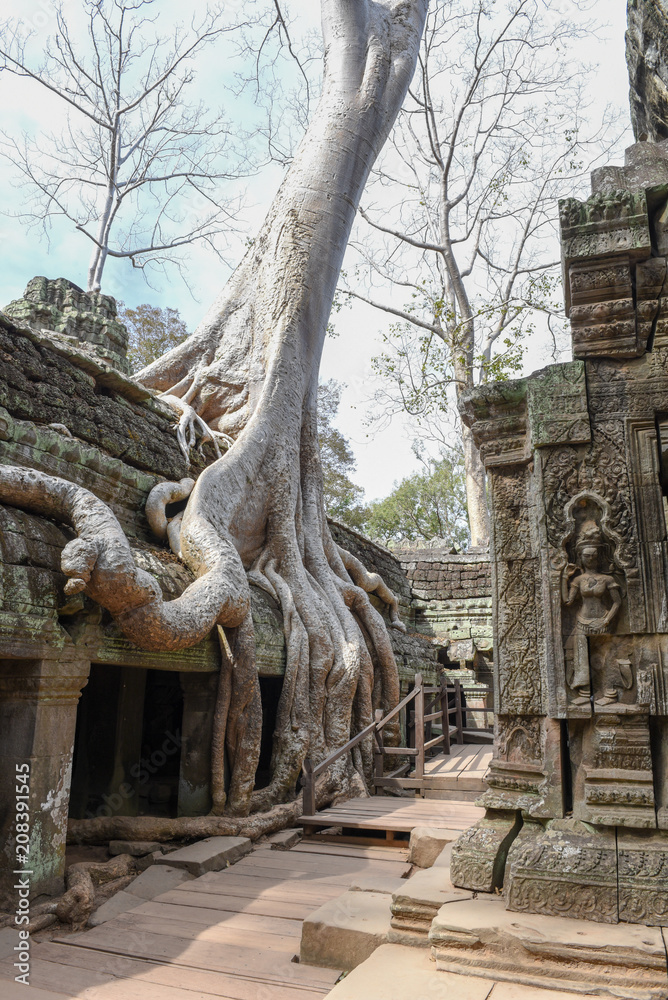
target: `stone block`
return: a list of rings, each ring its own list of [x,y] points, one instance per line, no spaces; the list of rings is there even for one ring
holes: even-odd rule
[[[454,885],[471,890],[490,892],[503,884],[503,875],[508,848],[516,836],[521,826],[521,820],[518,813],[501,811],[495,812],[488,810],[487,816],[479,821],[456,841],[452,849],[450,876]]]
[[[156,864],[145,871],[126,888],[126,892],[142,899],[152,899],[164,893],[172,890],[184,882],[190,881],[194,876],[186,870]]]
[[[597,829],[573,819],[554,820],[546,830],[538,824],[526,825],[509,851],[504,886],[508,910],[558,916],[567,915],[571,918],[616,924],[619,917],[615,831],[602,828]]]
[[[384,893],[349,891],[334,899],[330,900],[308,917],[303,923],[300,952],[300,961],[305,964],[347,970],[353,969],[362,963],[381,945],[386,943],[390,927],[390,915],[389,896]]]
[[[482,896],[475,899],[449,904],[440,910],[433,922],[429,937],[438,970],[459,972],[527,986],[619,997],[632,1000],[665,1000],[668,971],[662,934],[658,928],[635,927],[628,925],[604,925],[563,917],[536,915],[521,917],[506,910],[502,898]]]
[[[619,909],[619,920],[631,923],[668,927],[668,832],[617,830]]]
[[[118,916],[123,913],[142,905],[142,898],[137,895],[124,890],[121,890],[107,900],[93,912],[88,922],[89,926],[94,927]]]
[[[410,836],[409,862],[421,868],[429,868],[434,864],[446,845],[455,841],[461,836],[461,831],[435,827],[420,826],[413,829]]]
[[[379,947],[369,959],[340,981],[328,995],[328,1000],[361,1000],[366,997],[375,1000],[426,1000],[486,1000],[494,984],[492,980],[438,972],[427,951],[394,944],[386,944]]]
[[[221,836],[208,838],[172,852],[167,856],[156,859],[157,866],[164,865],[185,870],[194,876],[199,876],[212,871],[220,871],[237,861],[252,850],[252,844],[250,839],[241,837],[227,837]]]
[[[297,845],[302,839],[304,831],[300,828],[281,830],[268,838],[272,849],[279,850],[288,850]]]
[[[116,840],[109,843],[109,852],[112,856],[128,854],[134,857],[141,857],[158,852],[162,855],[162,844],[155,842],[141,841],[135,841],[131,842]]]
[[[391,929],[388,941],[419,946],[427,946],[429,930],[433,919],[443,905],[452,901],[471,898],[471,894],[456,888],[451,884],[448,868],[437,866],[418,872],[406,881],[399,890],[393,894],[391,908]]]

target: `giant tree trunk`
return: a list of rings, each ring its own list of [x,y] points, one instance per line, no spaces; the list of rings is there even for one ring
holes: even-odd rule
[[[374,707],[390,708],[398,699],[398,674],[385,624],[362,587],[355,586],[330,535],[324,512],[316,419],[318,371],[331,304],[348,238],[367,177],[396,117],[413,74],[428,0],[322,0],[325,66],[322,100],[256,241],[194,335],[137,376],[144,384],[181,399],[212,428],[235,439],[230,451],[202,473],[190,497],[181,527],[181,555],[200,578],[193,586],[196,615],[203,606],[204,627],[211,627],[209,598],[220,595],[219,626],[223,656],[214,735],[213,787],[215,812],[241,816],[292,798],[305,755],[318,761],[372,720]],[[271,784],[253,793],[262,725],[247,577],[278,600],[284,616],[287,663],[274,740]],[[170,639],[171,605],[161,605],[153,593],[150,604],[133,597],[132,621],[119,614],[120,627],[132,625],[132,638],[142,645],[183,644],[183,607]],[[70,572],[104,605],[105,568],[87,552],[74,551]],[[338,787],[360,787],[360,776],[370,773],[370,746],[357,756],[339,761]],[[231,784],[226,797],[222,782],[224,746],[231,765]],[[192,613],[188,590],[179,601]],[[53,481],[39,488],[54,491]],[[88,540],[97,553],[101,543]],[[112,584],[118,594],[117,571]]]

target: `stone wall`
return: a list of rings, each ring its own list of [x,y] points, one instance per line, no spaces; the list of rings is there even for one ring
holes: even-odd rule
[[[443,547],[401,548],[395,550],[395,555],[412,586],[419,612],[418,627],[433,638],[444,650],[449,662],[474,669],[476,678],[487,684],[491,678],[492,630],[491,566],[488,552],[471,552],[455,554]]]

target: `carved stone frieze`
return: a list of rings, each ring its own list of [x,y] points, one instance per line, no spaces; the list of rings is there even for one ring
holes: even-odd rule
[[[648,833],[625,831],[618,836],[619,894],[620,919],[627,922],[658,926],[668,926],[668,833]]]
[[[528,912],[613,923],[618,921],[616,848],[614,831],[597,830],[572,820],[554,820],[546,830],[532,824],[524,828],[509,850],[504,886],[508,910]]]

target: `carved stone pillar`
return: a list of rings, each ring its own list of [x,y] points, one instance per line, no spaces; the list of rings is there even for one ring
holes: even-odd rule
[[[24,867],[33,873],[29,876],[31,897],[56,894],[63,889],[66,839],[72,760],[78,698],[88,679],[90,664],[86,662],[61,662],[57,660],[0,660],[0,833],[0,907],[14,911],[17,901],[14,870]],[[27,860],[17,849],[15,824],[16,818],[17,785],[27,784],[23,780],[29,774],[28,806],[29,848]]]
[[[210,781],[211,769],[211,740],[218,679],[218,675],[214,673],[209,674],[181,672],[180,679],[184,699],[181,735],[182,740],[178,796],[178,816],[197,816],[207,814],[211,807]]]

